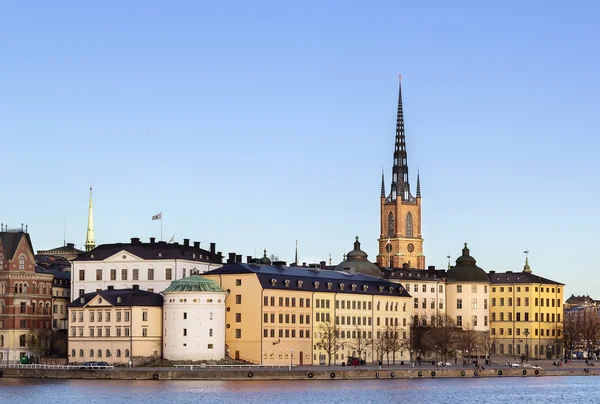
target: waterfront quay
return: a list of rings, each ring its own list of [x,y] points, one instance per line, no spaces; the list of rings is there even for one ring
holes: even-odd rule
[[[600,366],[597,370],[594,365],[582,361],[568,364],[559,367],[548,361],[540,361],[533,366],[513,367],[498,364],[489,367],[479,368],[455,366],[441,367],[432,365],[410,366],[362,366],[358,367],[342,366],[320,367],[295,366],[291,368],[244,365],[209,368],[198,366],[118,368],[102,369],[79,369],[75,367],[52,368],[39,366],[20,366],[0,367],[0,375],[7,378],[87,379],[130,380],[312,380],[349,380],[372,379],[425,379],[448,378],[516,377],[567,376],[583,376],[600,375]]]

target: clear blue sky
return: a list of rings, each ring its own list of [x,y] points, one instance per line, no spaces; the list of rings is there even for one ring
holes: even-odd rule
[[[449,252],[455,260],[465,240],[485,270],[522,270],[525,247],[529,248],[533,272],[568,284],[567,293],[597,293],[598,199],[598,148],[600,8],[597,2],[532,1],[412,2],[217,2],[60,2],[9,1],[0,3],[0,142],[3,173],[0,220],[14,227],[27,222],[36,250],[62,245],[64,216],[67,224],[67,240],[82,246],[85,238],[89,182],[94,184],[96,242],[107,243],[160,235],[159,223],[149,217],[163,210],[165,236],[217,243],[219,251],[251,255],[265,248],[285,261],[293,261],[295,239],[299,240],[301,259],[342,259],[358,233],[369,258],[375,260],[379,230],[379,192],[382,165],[389,180],[393,153],[398,73],[402,73],[409,167],[413,186],[420,167],[423,198],[423,230],[428,265],[444,266]]]

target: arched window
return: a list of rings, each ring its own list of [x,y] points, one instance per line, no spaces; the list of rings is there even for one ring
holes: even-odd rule
[[[18,293],[18,284],[15,284],[14,288],[14,292],[15,294]]]
[[[500,344],[500,353],[501,355],[504,354],[504,344]]]
[[[521,346],[522,345],[518,344],[516,346],[516,354],[519,355],[521,354]]]
[[[2,335],[0,335],[0,347],[4,347],[4,336]]]
[[[509,344],[508,347],[508,354],[511,355],[512,355],[513,351],[513,347],[512,344]]]
[[[2,314],[4,310],[4,301],[0,301],[0,314]]]
[[[19,293],[23,293],[23,284],[19,284]]]
[[[94,351],[92,348],[90,351],[90,358],[93,357],[94,357]]]
[[[411,212],[408,212],[406,216],[406,232],[405,237],[409,237],[412,238],[413,236],[413,220]]]
[[[23,255],[22,254],[19,258],[19,270],[25,270],[25,256]]]
[[[110,350],[107,349],[106,352],[105,356],[107,357],[107,358],[111,356]]]
[[[99,358],[102,357],[102,350],[100,349],[98,349],[98,355],[97,355]]]
[[[0,254],[0,270],[1,270],[5,269],[3,268],[4,266],[4,259],[3,254]]]
[[[388,237],[391,238],[395,237],[395,232],[394,217],[391,211],[388,216]]]
[[[21,334],[19,338],[19,343],[20,347],[26,347],[26,336],[25,334]]]
[[[121,350],[119,349],[117,349],[116,355],[117,357],[121,357]]]
[[[534,353],[537,358],[538,355],[538,345],[535,345],[534,348]]]
[[[75,357],[76,356],[76,352],[74,348],[73,350],[72,348],[71,357]]]
[[[129,357],[129,351],[127,348],[125,351],[125,357]]]
[[[79,354],[80,357],[83,357],[84,355],[84,350],[82,349],[80,349]]]

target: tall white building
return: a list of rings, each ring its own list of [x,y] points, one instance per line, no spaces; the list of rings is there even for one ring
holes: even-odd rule
[[[195,275],[186,278],[174,281],[164,292],[163,321],[163,357],[168,360],[182,360],[191,361],[224,359],[225,355],[225,300],[227,293],[214,281]]]
[[[169,287],[172,281],[184,278],[194,274],[200,274],[220,267],[222,262],[222,252],[216,252],[215,243],[210,243],[210,250],[201,249],[199,242],[190,243],[190,239],[184,239],[183,244],[176,243],[156,242],[154,238],[150,238],[150,242],[144,243],[138,238],[132,238],[130,243],[103,244],[75,258],[72,262],[71,296],[75,298],[84,294],[108,289],[109,285],[117,289],[131,289],[135,283],[140,289],[152,292],[161,292]]]

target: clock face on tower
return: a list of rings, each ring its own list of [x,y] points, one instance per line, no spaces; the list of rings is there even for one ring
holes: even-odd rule
[[[409,243],[407,247],[407,250],[412,253],[414,250],[414,245],[411,243]]]

